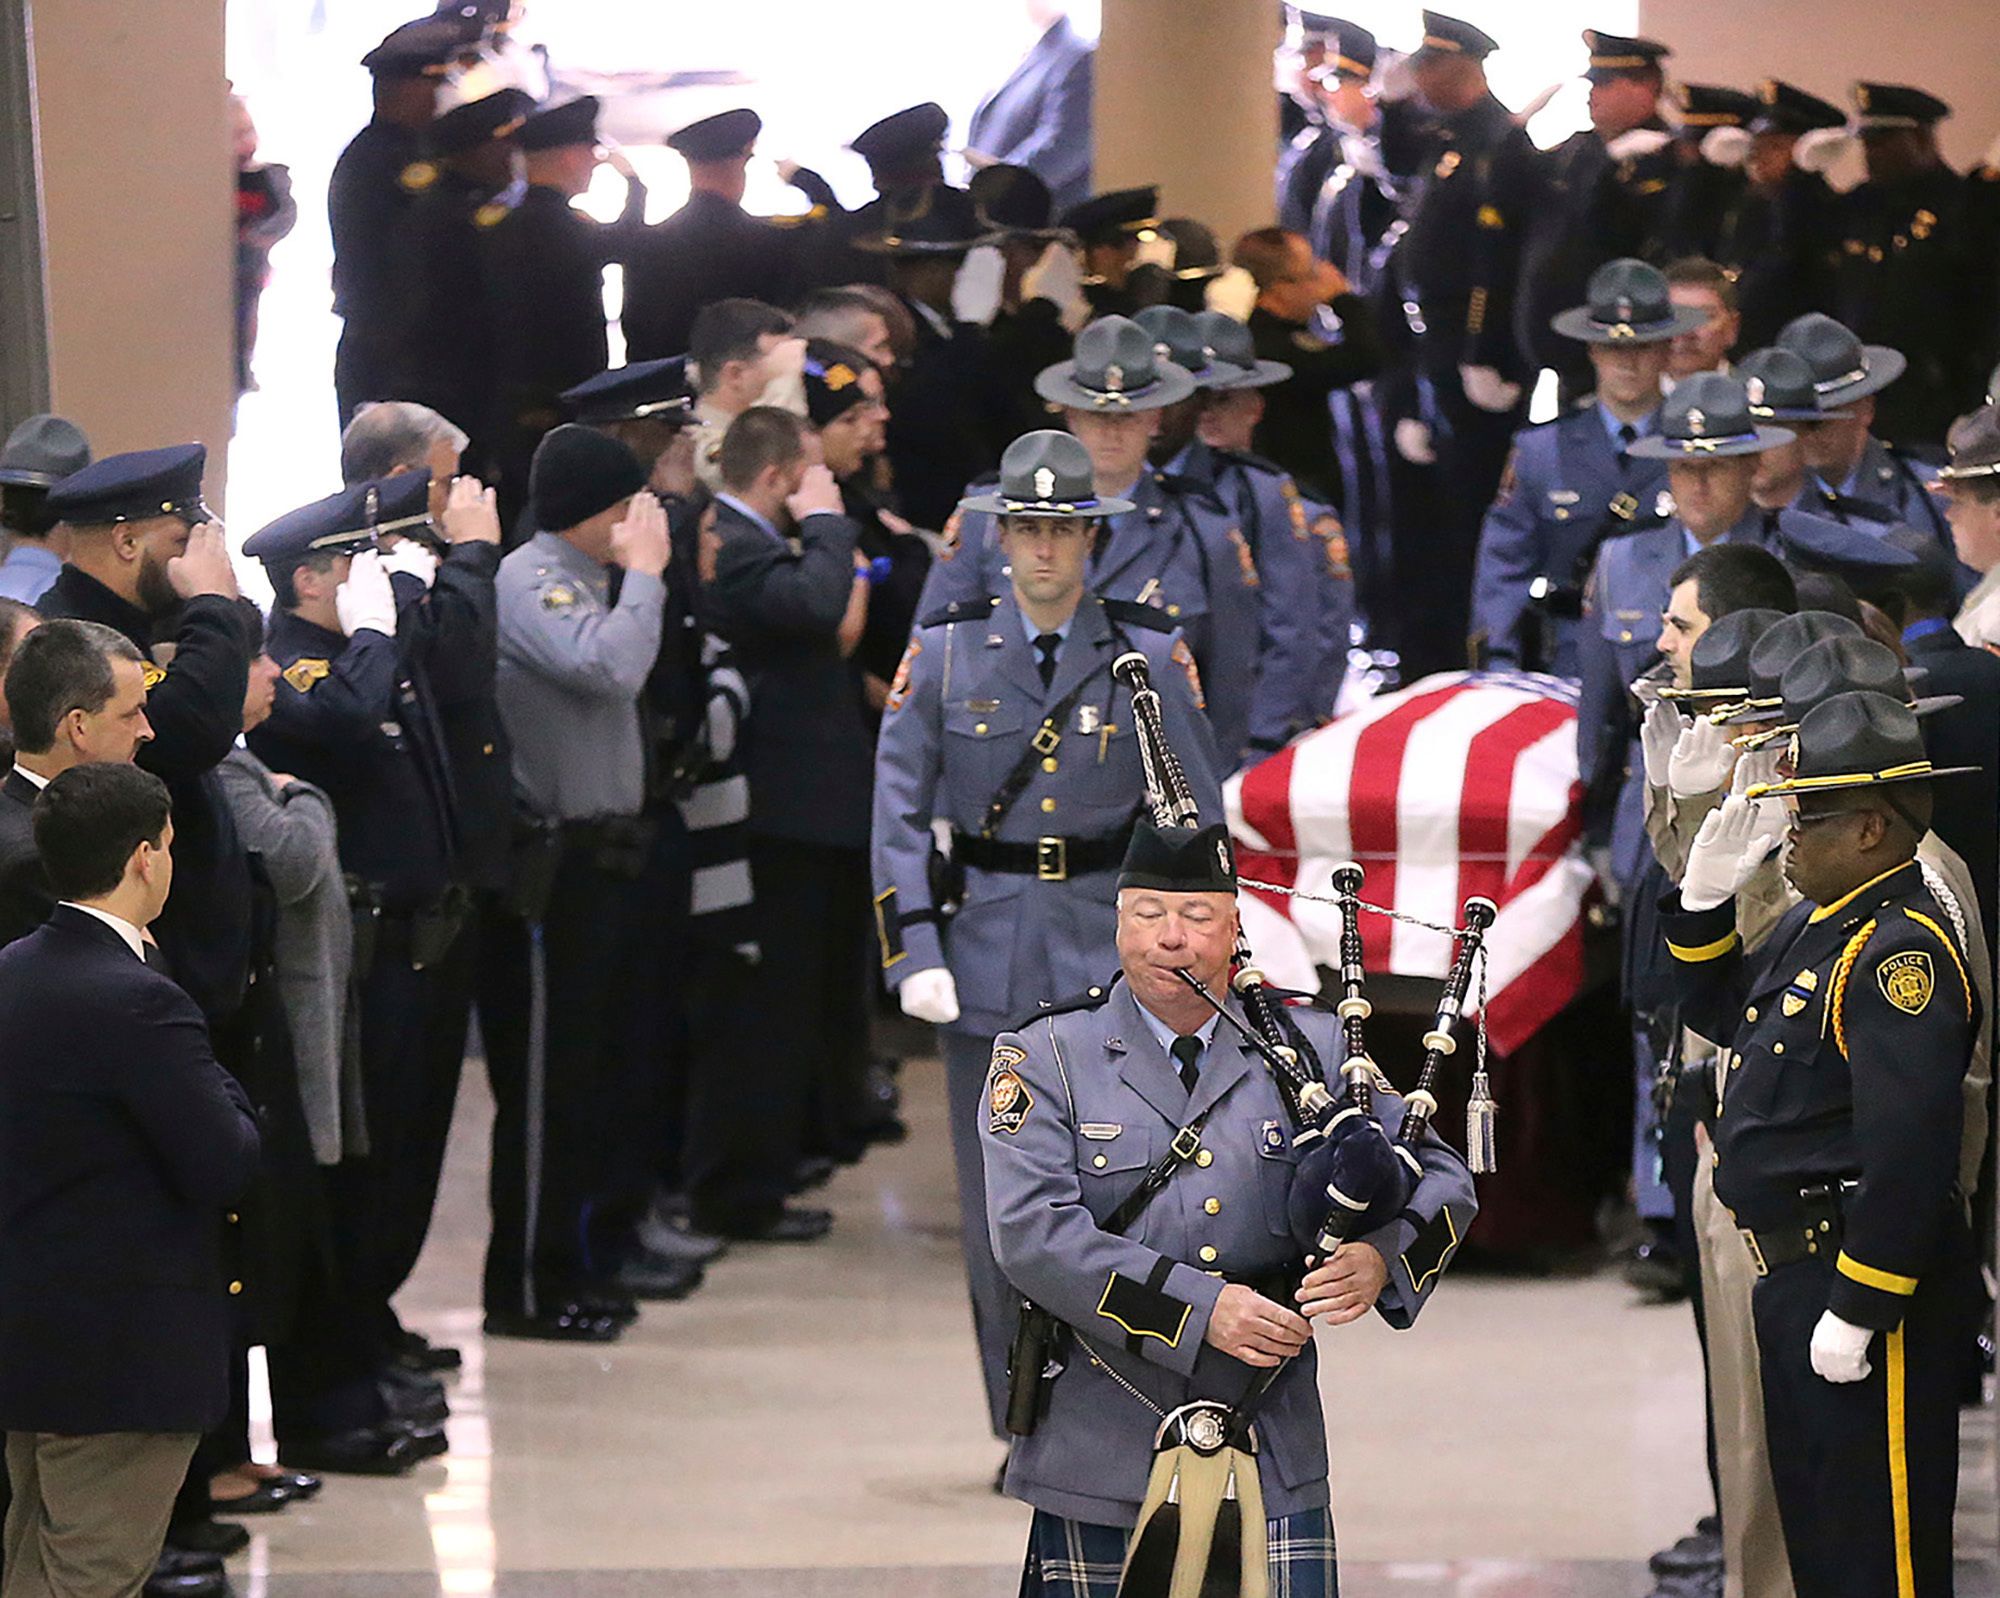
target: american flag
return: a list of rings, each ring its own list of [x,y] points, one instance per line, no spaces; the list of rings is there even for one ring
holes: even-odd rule
[[[1363,900],[1433,923],[1457,925],[1465,898],[1477,894],[1494,900],[1499,914],[1488,936],[1488,1037],[1502,1054],[1521,1045],[1571,1000],[1583,981],[1583,915],[1593,875],[1582,854],[1574,687],[1560,679],[1529,674],[1449,673],[1428,677],[1321,727],[1228,782],[1225,799],[1242,877],[1328,895],[1333,866],[1351,858],[1365,869]],[[1317,992],[1316,963],[1338,968],[1340,918],[1333,904],[1248,889],[1242,896],[1246,934],[1267,977],[1282,986]],[[1364,964],[1373,972],[1442,979],[1452,956],[1448,935],[1363,912]]]

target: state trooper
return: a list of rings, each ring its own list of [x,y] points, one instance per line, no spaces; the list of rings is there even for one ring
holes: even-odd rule
[[[1256,360],[1247,327],[1220,313],[1194,314],[1171,304],[1145,307],[1135,319],[1155,337],[1157,351],[1190,373],[1197,385],[1195,394],[1165,409],[1150,458],[1171,476],[1203,489],[1227,512],[1236,526],[1231,548],[1249,555],[1241,584],[1228,585],[1217,598],[1217,637],[1235,646],[1214,663],[1214,671],[1248,670],[1253,679],[1242,745],[1233,748],[1218,725],[1218,749],[1227,768],[1248,755],[1273,752],[1319,719],[1322,635],[1318,615],[1324,566],[1310,534],[1305,509],[1289,472],[1257,456],[1217,449],[1199,437],[1199,421],[1211,394],[1239,387],[1268,386],[1290,375],[1283,363]],[[1211,326],[1238,334],[1237,361],[1220,360],[1206,340]]]
[[[253,752],[272,770],[295,774],[324,791],[333,804],[356,929],[355,976],[369,1155],[356,1180],[339,1185],[335,1222],[344,1276],[385,1351],[400,1348],[403,1332],[389,1304],[422,1248],[449,1132],[451,1094],[431,1090],[440,1065],[427,1044],[439,990],[435,971],[446,962],[464,925],[469,900],[454,880],[457,828],[448,755],[427,661],[398,645],[398,601],[378,536],[411,533],[428,522],[428,470],[357,484],[280,517],[246,541],[243,553],[262,562],[276,597],[265,648],[280,670],[272,714],[247,737]]]
[[[1343,1327],[1374,1309],[1394,1328],[1407,1328],[1431,1295],[1477,1210],[1464,1160],[1431,1133],[1414,1149],[1423,1174],[1404,1210],[1303,1274],[1287,1211],[1296,1168],[1289,1117],[1270,1073],[1248,1043],[1177,972],[1224,996],[1237,937],[1236,870],[1223,826],[1166,829],[1142,822],[1117,880],[1118,978],[1051,1007],[995,1039],[979,1120],[995,1258],[1016,1289],[1062,1324],[1061,1361],[1031,1435],[1015,1437],[1004,1490],[1034,1507],[1021,1593],[1068,1597],[1111,1593],[1142,1504],[1161,1419],[1197,1398],[1233,1404],[1255,1378],[1282,1364],[1255,1413],[1259,1487],[1270,1527],[1271,1591],[1330,1598],[1338,1586],[1313,1326]],[[1326,1066],[1344,1057],[1331,1014],[1303,1008],[1287,1012]],[[1384,1090],[1374,1100],[1390,1131],[1401,1125],[1403,1101]],[[1143,1181],[1155,1189],[1134,1218],[1128,1209]]]
[[[1796,318],[1781,330],[1775,347],[1799,355],[1812,370],[1820,420],[1794,424],[1809,472],[1796,506],[1860,525],[1919,527],[1949,542],[1946,522],[1929,487],[1937,473],[1875,435],[1876,396],[1903,375],[1908,364],[1902,352],[1884,345],[1866,344],[1849,327],[1815,311]]]
[[[1751,1298],[1772,1472],[1795,1588],[1802,1598],[1862,1591],[1919,1595],[1952,1591],[1952,1520],[1957,1492],[1960,1356],[1980,1306],[1979,1266],[1958,1176],[1966,1073],[1982,1018],[1960,919],[1915,858],[1931,812],[1931,782],[1964,769],[1932,766],[1910,706],[1876,692],[1839,692],[1800,721],[1787,775],[1730,797],[1698,833],[1679,890],[1661,903],[1684,1018],[1733,1054],[1715,1124],[1714,1191],[1734,1217],[1757,1277]],[[1751,959],[1737,936],[1734,894],[1783,836],[1786,875],[1802,897]],[[1782,833],[1760,810],[1778,804]]]
[[[965,501],[967,509],[994,515],[1009,562],[1010,586],[1000,598],[954,602],[920,617],[885,710],[877,754],[872,839],[875,910],[883,970],[908,1014],[937,1024],[946,1066],[964,1248],[994,1433],[1002,1436],[1013,1300],[992,1260],[982,1183],[977,1114],[993,1037],[1035,1006],[1104,980],[1101,962],[1113,926],[1109,877],[1122,858],[1145,786],[1128,692],[1109,675],[1112,660],[1134,648],[1146,656],[1174,744],[1205,815],[1222,815],[1215,759],[1190,654],[1171,618],[1155,607],[1086,594],[1084,572],[1092,536],[1131,502],[1098,495],[1088,452],[1067,433],[1038,430],[1008,447],[998,485]],[[933,824],[951,827],[950,855],[937,855]]]
[[[1633,453],[1632,446],[1656,427],[1671,340],[1705,320],[1704,312],[1672,304],[1667,279],[1654,267],[1630,258],[1600,266],[1590,280],[1586,305],[1561,312],[1552,323],[1558,334],[1585,344],[1597,376],[1596,393],[1568,415],[1522,431],[1481,533],[1474,585],[1472,651],[1493,661],[1573,677],[1578,674],[1576,637],[1583,584],[1605,540],[1664,522],[1673,510],[1662,461]]]
[[[1184,633],[1205,680],[1214,686],[1208,713],[1218,730],[1217,745],[1231,765],[1247,740],[1251,676],[1247,654],[1256,638],[1221,628],[1217,610],[1236,616],[1252,561],[1240,531],[1208,494],[1178,481],[1146,460],[1166,408],[1194,394],[1193,377],[1158,354],[1146,331],[1125,317],[1101,317],[1077,334],[1073,357],[1041,372],[1035,392],[1064,413],[1065,425],[1091,455],[1096,497],[1128,502],[1131,507],[1101,521],[1087,568],[1087,586],[1094,595],[1156,606]],[[919,615],[937,613],[950,603],[977,604],[1004,594],[1010,573],[995,517],[961,509],[945,524],[944,545],[927,578]]]

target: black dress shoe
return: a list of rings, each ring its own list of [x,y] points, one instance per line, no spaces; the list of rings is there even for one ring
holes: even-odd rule
[[[232,1519],[237,1516],[276,1513],[292,1503],[296,1496],[291,1489],[275,1481],[259,1481],[250,1493],[233,1498],[218,1498],[211,1495],[212,1514]]]
[[[484,1334],[494,1337],[601,1344],[616,1341],[624,1329],[614,1320],[589,1313],[583,1305],[572,1301],[551,1306],[534,1315],[515,1312],[488,1312],[483,1323]]]
[[[785,1206],[777,1215],[764,1220],[745,1224],[739,1229],[725,1229],[726,1236],[748,1242],[797,1243],[817,1241],[829,1234],[833,1221],[832,1211],[802,1206]]]
[[[164,1545],[176,1549],[215,1554],[226,1558],[246,1547],[250,1539],[247,1531],[240,1526],[211,1519],[201,1519],[174,1523],[168,1530]]]
[[[434,1344],[420,1333],[405,1328],[396,1342],[394,1357],[407,1368],[422,1372],[456,1371],[463,1363],[460,1349],[448,1345]]]
[[[620,1267],[616,1279],[620,1287],[637,1299],[648,1301],[674,1301],[686,1298],[702,1285],[705,1275],[704,1265],[694,1259],[672,1257],[641,1247],[635,1249]]]
[[[636,1323],[640,1313],[637,1297],[621,1284],[595,1283],[577,1290],[572,1296],[585,1312],[614,1322],[622,1327]]]
[[[315,1435],[287,1436],[283,1450],[297,1464],[307,1465],[319,1473],[388,1476],[406,1474],[417,1461],[407,1429],[391,1421],[377,1425]]]
[[[812,1156],[801,1160],[794,1169],[791,1182],[791,1190],[795,1195],[825,1185],[837,1168],[836,1159],[825,1156]],[[857,1152],[846,1163],[851,1163],[860,1156]]]
[[[377,1388],[390,1420],[421,1426],[441,1426],[449,1416],[449,1405],[435,1379],[392,1368],[378,1376]]]
[[[146,1580],[141,1590],[145,1598],[228,1598],[232,1591],[227,1579],[220,1568],[169,1573],[163,1561]]]
[[[168,1547],[163,1548],[155,1564],[154,1576],[180,1576],[219,1573],[223,1570],[223,1560],[220,1554]]]
[[[322,1479],[315,1475],[282,1469],[279,1475],[262,1478],[289,1488],[295,1500],[306,1501],[318,1495],[323,1485]]]
[[[414,1458],[419,1461],[440,1456],[448,1452],[449,1445],[442,1426],[406,1426],[405,1431]]]

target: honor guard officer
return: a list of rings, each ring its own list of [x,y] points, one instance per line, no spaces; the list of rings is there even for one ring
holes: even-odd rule
[[[1113,925],[1110,885],[1146,787],[1128,691],[1113,681],[1110,664],[1131,649],[1145,653],[1172,739],[1205,815],[1222,814],[1213,750],[1186,644],[1163,611],[1085,594],[1084,570],[1095,529],[1130,503],[1098,496],[1084,446],[1065,433],[1040,430],[1009,446],[998,485],[967,500],[967,507],[994,515],[1010,562],[1011,587],[1001,598],[952,604],[920,619],[897,675],[877,752],[873,836],[875,906],[883,969],[908,1014],[937,1024],[946,1065],[965,1257],[994,1434],[1004,1436],[1007,1346],[1014,1330],[1014,1301],[992,1260],[979,1148],[979,1114],[993,1036],[1036,1005],[1104,980],[1101,962]],[[949,857],[939,857],[932,827],[941,820],[952,828]]]
[[[350,487],[281,517],[245,541],[244,554],[262,561],[276,598],[265,649],[281,670],[271,716],[248,736],[252,752],[271,769],[295,774],[327,793],[333,804],[357,932],[355,969],[369,1157],[361,1178],[337,1188],[336,1238],[357,1311],[388,1355],[402,1339],[390,1302],[421,1251],[443,1159],[453,1093],[431,1085],[435,1062],[426,1046],[436,992],[435,969],[446,961],[463,926],[467,901],[453,882],[455,835],[451,780],[428,664],[399,650],[397,597],[376,545],[380,533],[409,535],[427,523],[427,470]]]
[[[1934,449],[1956,416],[1978,400],[1991,349],[1994,263],[1969,213],[1968,181],[1942,162],[1935,126],[1951,113],[1947,103],[1916,87],[1857,82],[1852,91],[1867,173],[1866,180],[1834,198],[1818,241],[1819,292],[1815,298],[1863,339],[1891,346],[1908,356],[1910,368],[1902,383],[1882,400],[1879,431],[1889,442],[1907,449]],[[1979,308],[1969,323],[1957,308]]]
[[[1579,300],[1593,271],[1610,258],[1658,257],[1669,189],[1676,167],[1671,134],[1659,111],[1668,47],[1650,39],[1620,37],[1587,28],[1590,129],[1575,133],[1541,159],[1543,188],[1529,214],[1520,264],[1522,291],[1515,303],[1517,337],[1531,365],[1556,369],[1565,399],[1587,392],[1591,375],[1573,345],[1551,337],[1555,316]]]
[[[638,230],[631,242],[621,323],[629,357],[634,362],[675,357],[686,354],[695,317],[703,306],[734,295],[778,304],[789,299],[793,233],[742,210],[746,171],[763,124],[755,111],[741,107],[704,118],[668,136],[665,143],[687,161],[690,180],[689,201],[664,222]]]
[[[1377,117],[1372,86],[1378,43],[1370,31],[1345,20],[1329,19],[1328,54],[1308,78],[1319,115],[1291,143],[1278,171],[1279,222],[1285,229],[1307,235],[1316,256],[1335,265],[1366,292],[1371,254],[1395,217],[1395,190],[1372,134]]]
[[[518,90],[505,89],[445,112],[426,133],[427,157],[408,166],[401,181],[415,198],[397,222],[394,265],[399,316],[391,390],[394,397],[423,403],[452,421],[470,436],[463,454],[469,470],[486,479],[493,471],[499,419],[496,405],[497,355],[491,340],[490,290],[479,244],[479,219],[496,220],[505,209],[496,197],[510,184],[515,137],[534,103]]]
[[[883,117],[857,134],[847,147],[865,160],[878,195],[857,210],[846,211],[818,176],[802,172],[793,179],[825,214],[800,240],[799,290],[803,291],[843,284],[888,281],[881,257],[857,248],[861,239],[902,231],[919,218],[936,213],[958,227],[973,227],[976,208],[967,192],[944,182],[942,152],[950,121],[948,113],[934,102],[926,102]]]
[[[1952,1591],[1952,1513],[1957,1490],[1959,1369],[1980,1299],[1976,1251],[1957,1179],[1966,1070],[1982,1017],[1967,970],[1962,915],[1914,857],[1929,823],[1931,780],[1954,773],[1927,760],[1912,710],[1881,694],[1843,693],[1816,707],[1800,723],[1791,775],[1732,798],[1703,825],[1679,891],[1662,905],[1684,1017],[1733,1053],[1717,1121],[1713,1176],[1759,1275],[1752,1295],[1771,1463],[1796,1588],[1802,1598],[1862,1591],[1919,1595]],[[1779,923],[1754,961],[1740,951],[1732,894],[1771,847],[1756,808],[1782,802],[1789,813],[1785,871],[1804,901]]]
[[[1157,186],[1148,185],[1096,194],[1068,208],[1060,217],[1061,226],[1075,236],[1081,252],[1083,289],[1093,316],[1131,315],[1139,306],[1127,282],[1136,264],[1139,245],[1155,235],[1159,225]]]
[[[1330,664],[1336,676],[1345,659],[1345,640],[1334,663],[1321,659],[1325,560],[1309,529],[1308,513],[1288,472],[1254,455],[1217,449],[1199,437],[1199,420],[1212,395],[1238,387],[1279,384],[1291,374],[1287,365],[1255,358],[1247,328],[1220,312],[1198,316],[1171,304],[1145,307],[1135,320],[1156,338],[1156,351],[1189,372],[1198,385],[1195,395],[1166,408],[1150,457],[1171,476],[1207,491],[1228,516],[1228,546],[1244,582],[1222,586],[1214,595],[1215,674],[1245,673],[1252,684],[1244,725],[1216,724],[1218,754],[1227,770],[1251,754],[1271,753],[1321,719],[1320,705],[1332,701],[1325,680]],[[1237,361],[1222,360],[1207,341],[1211,326],[1233,338]]]
[[[1797,507],[1861,524],[1906,525],[1930,529],[1945,541],[1946,527],[1928,486],[1936,474],[1873,434],[1878,395],[1905,373],[1907,363],[1900,350],[1864,342],[1847,327],[1821,313],[1807,313],[1781,329],[1776,347],[1798,354],[1812,370],[1820,421],[1796,425],[1809,474]]]
[[[240,602],[221,526],[201,499],[205,448],[186,444],[103,458],[53,486],[45,505],[70,537],[64,568],[38,604],[43,615],[99,622],[125,635],[146,656],[147,712],[155,736],[137,753],[137,763],[167,781],[175,806],[175,870],[180,887],[153,928],[173,974],[215,1026],[233,1016],[242,1001],[250,949],[251,887],[247,861],[214,768],[236,743],[250,664],[259,647]],[[174,651],[164,667],[155,662],[155,639],[170,636]]]
[[[1069,355],[1070,336],[1065,319],[1086,316],[1068,232],[1053,225],[1053,203],[1047,186],[1028,168],[996,164],[973,175],[969,187],[987,243],[999,249],[1004,265],[998,305],[985,327],[995,369],[1009,393],[1027,393],[1037,373]]]
[[[1715,251],[1734,248],[1733,231],[1749,190],[1744,165],[1752,141],[1746,127],[1761,109],[1757,96],[1731,87],[1680,82],[1672,90],[1678,108],[1677,135],[1681,142],[1665,203],[1662,227],[1664,256],[1671,261],[1696,256],[1718,261],[1727,272],[1741,263],[1734,255],[1726,262]]]
[[[489,290],[487,339],[497,352],[496,376],[501,410],[499,496],[504,527],[526,503],[529,467],[539,439],[562,419],[560,394],[608,366],[608,343],[603,301],[603,270],[623,258],[642,224],[647,190],[622,154],[607,157],[626,182],[625,204],[618,220],[602,225],[575,209],[571,202],[587,190],[603,153],[597,142],[598,99],[585,95],[526,117],[516,138],[525,160],[526,187],[515,203],[474,217],[481,230],[482,265]]]
[[[1145,331],[1127,318],[1106,316],[1078,333],[1072,359],[1047,369],[1036,379],[1036,393],[1064,411],[1065,424],[1091,455],[1098,498],[1129,501],[1133,507],[1101,522],[1086,573],[1089,590],[1099,596],[1158,606],[1187,636],[1195,657],[1218,692],[1209,715],[1241,738],[1248,728],[1249,676],[1219,681],[1212,648],[1244,646],[1243,639],[1220,645],[1211,619],[1219,585],[1242,585],[1249,549],[1228,538],[1232,526],[1205,492],[1187,487],[1148,463],[1146,454],[1158,432],[1160,411],[1194,394],[1193,378],[1159,354]],[[1009,565],[993,517],[960,510],[945,526],[945,549],[930,571],[919,615],[938,613],[955,600],[970,607],[1006,592]]]
[[[1553,321],[1558,334],[1585,344],[1597,378],[1595,394],[1578,409],[1553,422],[1523,430],[1482,530],[1475,579],[1472,648],[1493,661],[1575,678],[1579,671],[1576,637],[1582,587],[1605,540],[1666,521],[1672,509],[1662,460],[1633,453],[1632,446],[1656,429],[1671,340],[1705,320],[1704,313],[1671,304],[1667,280],[1656,268],[1634,259],[1608,262],[1591,276],[1587,305],[1562,312]]]
[[[1000,1268],[1025,1297],[1060,1321],[1066,1346],[1034,1433],[1014,1440],[1004,1490],[1035,1507],[1021,1592],[1059,1598],[1111,1595],[1144,1498],[1162,1418],[1197,1398],[1235,1404],[1252,1380],[1288,1360],[1255,1411],[1257,1471],[1273,1566],[1270,1591],[1329,1598],[1337,1590],[1324,1425],[1312,1346],[1314,1322],[1339,1328],[1375,1309],[1392,1327],[1407,1328],[1435,1288],[1477,1209],[1465,1162],[1431,1132],[1416,1149],[1423,1174],[1403,1211],[1300,1278],[1287,1210],[1295,1171],[1287,1109],[1259,1055],[1178,974],[1186,971],[1214,995],[1226,994],[1237,930],[1235,869],[1225,828],[1162,829],[1142,821],[1117,882],[1118,980],[1051,1007],[995,1038],[980,1120],[992,1238]],[[1326,1064],[1345,1057],[1332,1015],[1304,1008],[1287,1012]],[[1401,1124],[1402,1100],[1379,1089],[1374,1102],[1391,1132]],[[1153,1193],[1135,1217],[1123,1218],[1144,1181]]]

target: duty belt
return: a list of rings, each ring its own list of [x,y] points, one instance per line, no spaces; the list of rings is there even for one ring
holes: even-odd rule
[[[954,830],[951,856],[955,862],[982,870],[1006,874],[1031,875],[1043,881],[1063,881],[1071,877],[1114,868],[1122,862],[1133,834],[1129,825],[1113,833],[1093,838],[1045,836],[1029,841],[1009,841],[982,838]]]
[[[1810,1258],[1824,1258],[1830,1262],[1838,1252],[1842,1234],[1841,1200],[1859,1184],[1851,1179],[1811,1184],[1801,1189],[1796,1223],[1767,1230],[1739,1228],[1756,1275],[1762,1278],[1775,1269]]]

